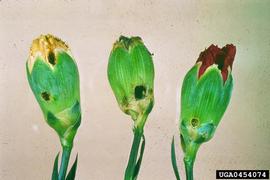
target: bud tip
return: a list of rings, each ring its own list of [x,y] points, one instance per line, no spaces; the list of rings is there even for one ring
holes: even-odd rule
[[[233,63],[236,52],[236,47],[232,44],[228,44],[222,48],[220,48],[217,46],[212,44],[204,51],[200,53],[200,55],[197,61],[196,60],[197,63],[200,62],[202,63],[199,70],[199,75],[198,73],[199,78],[203,75],[207,68],[214,64],[216,64],[218,68],[221,72],[223,79],[224,83],[226,81],[228,77],[228,73],[232,68]]]
[[[69,51],[69,47],[68,46],[65,42],[58,38],[50,34],[46,34],[48,35],[41,35],[33,41],[30,50],[30,56],[29,56],[27,64],[29,69],[29,72],[31,72],[34,64],[36,60],[37,56],[41,56],[43,61],[44,60],[47,63],[52,67],[56,64],[55,51],[58,50],[63,50],[68,52]]]

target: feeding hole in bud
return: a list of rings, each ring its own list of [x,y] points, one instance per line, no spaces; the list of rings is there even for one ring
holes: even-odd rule
[[[140,86],[136,86],[135,89],[135,99],[138,100],[144,99],[146,94],[146,88],[142,85],[138,85]]]
[[[199,120],[195,118],[194,117],[191,121],[192,128],[193,127],[197,127],[199,123]]]
[[[56,64],[56,60],[55,55],[54,53],[50,51],[48,54],[48,60],[50,64],[55,65]]]
[[[218,69],[222,70],[224,65],[225,57],[226,56],[222,53],[223,54],[219,54],[216,58],[217,58],[215,63],[218,65]]]
[[[43,92],[42,91],[41,96],[45,101],[49,101],[50,99],[50,94],[47,93],[47,92]]]

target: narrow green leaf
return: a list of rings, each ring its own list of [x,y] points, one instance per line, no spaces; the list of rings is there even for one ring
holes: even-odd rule
[[[55,159],[53,169],[52,178],[50,179],[54,180],[58,180],[58,166],[59,152],[58,153]]]
[[[66,178],[66,180],[74,180],[76,175],[77,164],[78,160],[78,155],[77,153],[76,159],[71,168]]]
[[[142,139],[142,143],[141,145],[139,158],[136,164],[134,172],[133,179],[136,180],[140,169],[141,164],[143,157],[145,145],[145,137],[143,134]]]
[[[175,175],[177,180],[180,180],[180,176],[178,170],[176,158],[175,153],[175,152],[174,137],[174,135],[172,140],[171,147],[171,160],[174,172]]]

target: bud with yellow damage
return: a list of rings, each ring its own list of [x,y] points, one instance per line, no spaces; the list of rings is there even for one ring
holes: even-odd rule
[[[65,179],[65,175],[67,166],[70,154],[73,144],[73,140],[81,121],[79,73],[74,59],[71,54],[69,47],[61,40],[51,35],[42,35],[33,41],[30,51],[30,54],[26,64],[27,75],[30,86],[41,108],[46,121],[58,134],[63,148],[63,155],[61,169],[60,167],[59,179]]]

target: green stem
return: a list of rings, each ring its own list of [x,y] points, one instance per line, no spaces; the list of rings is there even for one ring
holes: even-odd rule
[[[133,180],[134,173],[136,165],[138,153],[142,136],[143,136],[143,132],[136,128],[134,130],[134,136],[131,151],[129,157],[129,159],[127,167],[125,173],[125,180]]]
[[[194,161],[188,161],[184,159],[185,168],[186,174],[186,180],[193,180],[193,169]]]
[[[184,160],[186,175],[186,180],[193,180],[193,168],[197,152],[200,145],[201,144],[199,144],[192,142],[186,147],[186,150]]]
[[[68,147],[63,147],[62,157],[61,161],[61,165],[60,167],[58,180],[65,180],[66,176],[66,174],[68,166],[69,161],[72,148]]]

